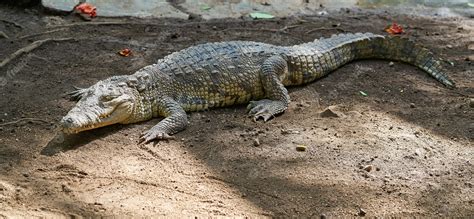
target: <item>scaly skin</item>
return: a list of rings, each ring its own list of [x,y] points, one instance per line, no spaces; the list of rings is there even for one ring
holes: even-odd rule
[[[65,133],[74,133],[116,123],[126,124],[143,121],[160,116],[166,117],[139,138],[141,143],[147,143],[155,139],[170,139],[171,135],[184,129],[188,123],[186,113],[204,109],[248,103],[249,114],[253,116],[254,120],[262,119],[266,121],[283,112],[287,109],[290,99],[285,86],[299,85],[311,82],[349,62],[358,59],[379,58],[407,62],[422,69],[448,87],[455,86],[443,72],[440,61],[435,58],[432,53],[410,41],[394,37],[386,37],[369,33],[361,34],[338,34],[330,38],[317,40],[313,42],[287,47],[282,47],[261,43],[241,41],[201,44],[172,54],[158,61],[158,63],[141,69],[133,75],[117,76],[101,81],[87,89],[80,89],[70,94],[80,101],[61,121]]]

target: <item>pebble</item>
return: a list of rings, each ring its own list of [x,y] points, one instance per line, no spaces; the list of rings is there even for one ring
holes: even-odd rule
[[[367,165],[363,167],[364,170],[368,172],[370,172],[374,169],[373,165]]]
[[[366,215],[366,211],[364,209],[360,208],[359,207],[358,216],[365,216]]]
[[[70,189],[67,185],[63,184],[62,185],[62,189],[63,191],[68,193],[73,191],[71,190],[73,189]]]
[[[410,108],[415,108],[417,106],[413,103],[410,103]]]
[[[340,117],[336,112],[331,109],[331,107],[326,108],[322,113],[321,111],[320,115],[323,119],[324,118],[335,118]]]
[[[470,98],[469,101],[469,106],[472,108],[474,108],[474,98]]]
[[[446,47],[450,49],[454,47],[453,46],[449,44],[446,46]]]
[[[306,151],[306,146],[304,145],[297,145],[296,148],[296,150],[301,152]]]
[[[259,147],[261,143],[260,142],[258,138],[255,138],[253,142],[253,145],[257,147],[258,145]]]
[[[394,62],[389,62],[389,66],[392,67],[394,66]]]
[[[470,50],[474,50],[474,44],[470,44],[469,46],[468,44],[468,49]]]

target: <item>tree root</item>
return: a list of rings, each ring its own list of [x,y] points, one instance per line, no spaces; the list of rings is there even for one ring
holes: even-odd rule
[[[0,124],[0,126],[4,126],[9,125],[16,124],[23,121],[39,121],[47,123],[48,123],[50,122],[42,119],[34,118],[22,118],[14,121],[3,123]]]
[[[11,24],[19,28],[23,29],[25,28],[21,25],[13,21],[6,20],[4,19],[0,19],[0,21],[4,22],[5,23]]]
[[[7,35],[2,31],[0,31],[0,38],[4,38],[8,39],[9,38],[8,35]]]
[[[342,32],[349,32],[341,28],[334,27],[334,28],[321,27],[319,28],[312,29],[306,32],[306,34],[308,34],[321,30],[336,30]]]
[[[39,40],[32,43],[20,49],[13,53],[5,59],[0,63],[0,68],[2,68],[6,65],[11,61],[16,58],[22,55],[23,54],[28,53],[35,49],[39,47],[43,44],[47,42],[54,41],[65,41],[74,39],[72,38],[65,38],[53,39],[49,38],[47,39]]]
[[[22,36],[18,37],[19,40],[23,39],[37,36],[44,35],[60,31],[66,30],[66,28],[57,28],[59,29],[55,29],[39,33],[36,33]]]

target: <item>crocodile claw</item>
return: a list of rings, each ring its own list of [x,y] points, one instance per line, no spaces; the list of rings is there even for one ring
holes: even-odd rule
[[[267,99],[263,99],[265,100],[255,101],[250,101],[249,105],[247,107],[249,116],[252,117],[253,115],[253,119],[255,122],[261,119],[265,122],[269,121],[270,120],[275,117],[275,115],[279,113],[277,109],[276,111],[274,105],[276,101],[269,100]]]
[[[141,145],[143,145],[151,142],[156,139],[157,140],[164,140],[175,139],[175,137],[168,134],[164,132],[160,131],[155,131],[152,129],[141,134],[139,140],[138,144]]]

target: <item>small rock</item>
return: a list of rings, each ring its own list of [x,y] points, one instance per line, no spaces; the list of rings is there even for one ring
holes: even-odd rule
[[[26,173],[21,174],[25,177],[29,177],[29,175],[30,174]]]
[[[464,59],[467,61],[474,61],[474,55],[471,55],[467,57]]]
[[[364,209],[360,208],[359,207],[358,216],[365,216],[366,215],[366,211]]]
[[[474,50],[474,44],[470,44],[469,46],[468,44],[468,49],[470,50]]]
[[[394,62],[389,62],[389,66],[392,67],[394,66]]]
[[[370,172],[374,169],[373,165],[367,165],[363,167],[364,170],[368,172]]]
[[[217,26],[212,26],[213,31],[214,30],[217,30]]]
[[[301,108],[305,107],[309,107],[311,105],[307,103],[309,102],[300,101],[302,102],[297,103],[296,106],[299,107],[303,107]]]
[[[413,103],[410,103],[410,108],[415,108],[417,106]]]
[[[446,46],[446,47],[450,49],[454,47],[453,46],[449,44]]]
[[[67,185],[63,184],[62,185],[62,190],[67,193],[72,192],[72,188],[71,190]]]
[[[296,150],[301,152],[306,151],[306,146],[304,145],[297,145],[296,148]]]
[[[326,219],[328,217],[324,214],[321,214],[320,217],[320,219]]]
[[[337,113],[333,111],[332,107],[329,107],[324,110],[324,111],[320,113],[320,116],[323,118],[335,118],[340,117]]]
[[[253,142],[253,145],[257,147],[258,146],[260,146],[260,142],[258,138],[255,138]]]
[[[281,134],[285,135],[288,134],[299,134],[300,132],[296,130],[292,130],[288,129],[289,130],[285,129],[282,129],[281,132]]]
[[[328,12],[326,11],[321,11],[317,13],[319,16],[323,16],[328,15]]]
[[[472,108],[474,108],[474,98],[470,98],[469,101],[469,106]]]

